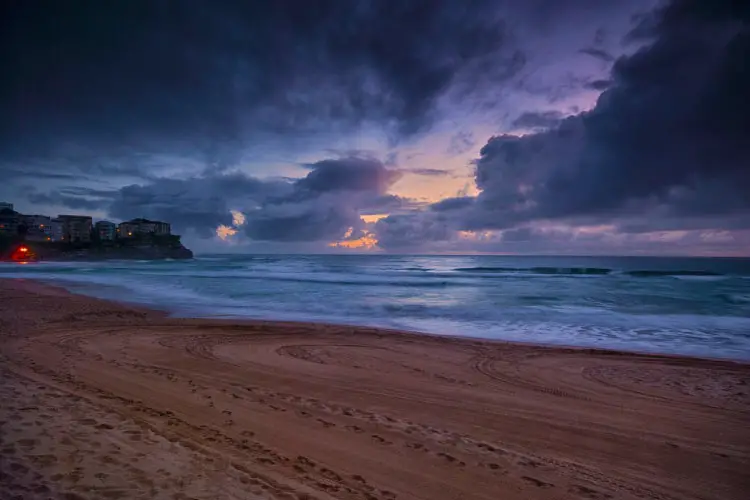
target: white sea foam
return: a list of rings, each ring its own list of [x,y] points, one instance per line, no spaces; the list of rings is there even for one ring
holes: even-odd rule
[[[688,260],[513,258],[503,257],[305,256],[208,256],[189,261],[119,261],[66,263],[44,262],[23,266],[0,263],[0,277],[18,277],[51,280],[87,294],[144,304],[172,311],[175,315],[322,321],[406,329],[443,334],[546,343],[750,358],[750,282],[743,277],[750,274],[750,261]]]

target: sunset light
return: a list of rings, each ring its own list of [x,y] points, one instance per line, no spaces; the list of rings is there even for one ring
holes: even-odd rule
[[[232,227],[224,225],[219,225],[216,230],[216,233],[219,238],[225,241],[231,237],[237,234],[237,230]]]
[[[375,235],[370,232],[363,231],[361,236],[356,239],[346,239],[339,241],[329,243],[329,247],[334,248],[371,250],[377,248],[378,241]],[[352,227],[346,233],[345,238],[352,236]]]
[[[235,210],[231,210],[230,212],[232,215],[233,220],[232,222],[233,226],[240,226],[245,224],[246,220],[245,216],[242,212]]]
[[[371,214],[367,215],[361,215],[360,218],[366,223],[374,223],[382,219],[386,218],[390,214]]]

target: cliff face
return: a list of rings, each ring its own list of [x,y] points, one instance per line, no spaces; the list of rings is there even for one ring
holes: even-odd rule
[[[179,246],[142,246],[120,247],[96,247],[76,249],[38,249],[37,253],[40,259],[45,260],[151,260],[178,259],[193,259],[193,252],[181,245]]]
[[[13,258],[13,253],[23,247],[31,260],[120,260],[152,260],[175,259],[193,259],[193,253],[182,244],[178,235],[149,235],[112,241],[96,241],[76,243],[25,241],[23,236],[7,237],[0,236],[0,260],[19,260]]]

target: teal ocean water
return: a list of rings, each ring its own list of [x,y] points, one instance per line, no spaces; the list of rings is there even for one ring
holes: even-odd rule
[[[458,256],[313,255],[309,256],[208,255],[189,261],[123,261],[60,263],[0,264],[0,277],[33,278],[55,282],[80,293],[163,308],[178,316],[249,318],[315,321],[386,327],[442,334],[543,343],[743,359],[750,360],[750,259]]]

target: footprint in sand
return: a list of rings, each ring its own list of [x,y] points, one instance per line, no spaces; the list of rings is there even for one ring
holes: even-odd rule
[[[42,455],[32,455],[27,457],[36,464],[46,467],[53,465],[59,461],[55,455],[47,454]]]
[[[550,488],[554,486],[554,485],[530,476],[522,476],[521,479],[528,483],[540,488]]]
[[[28,473],[29,469],[25,466],[22,464],[14,462],[11,462],[9,466],[9,470],[14,473],[20,475],[24,475]]]
[[[62,499],[65,500],[86,500],[86,498],[82,496],[72,492],[67,492],[62,495]]]
[[[460,466],[466,466],[465,462],[461,461],[449,454],[440,452],[437,455],[443,458],[449,462],[454,463]]]
[[[22,447],[29,449],[32,448],[38,444],[39,444],[38,440],[34,439],[22,439],[17,441],[17,444]]]
[[[388,445],[393,443],[389,441],[378,435],[372,435],[371,437],[376,441],[382,444]]]
[[[321,468],[320,471],[323,476],[329,479],[337,481],[342,481],[342,477],[340,475],[333,471],[329,469],[325,468]]]
[[[485,465],[491,469],[496,471],[501,469],[500,465],[499,465],[495,463],[489,463]]]
[[[595,500],[607,500],[612,498],[612,495],[581,485],[574,485],[569,488],[569,492],[583,497],[588,499]]]

